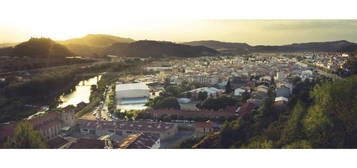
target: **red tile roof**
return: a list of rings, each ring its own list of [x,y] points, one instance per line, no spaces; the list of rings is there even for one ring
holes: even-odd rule
[[[195,122],[195,127],[211,128],[213,128],[214,123],[211,121],[209,120],[205,122]]]
[[[81,128],[98,129],[115,129],[126,130],[141,131],[145,132],[146,131],[155,132],[159,132],[167,130],[172,128],[176,126],[175,124],[163,122],[157,122],[137,121],[119,121],[121,120],[113,121],[104,121],[86,120],[80,119],[82,120],[78,120],[78,122]]]
[[[69,149],[104,149],[105,145],[105,141],[98,140],[92,139],[78,139],[77,142],[72,143],[69,147]]]
[[[57,137],[53,139],[51,139],[51,140],[47,142],[49,147],[52,148],[54,148],[55,149],[60,147],[68,142],[68,141],[61,137]]]
[[[235,114],[235,108],[231,107],[224,110],[220,111],[203,110],[197,111],[192,110],[192,111],[187,110],[183,110],[165,109],[147,109],[145,112],[155,115],[164,115],[164,114],[169,115],[173,115],[192,116],[234,116]]]
[[[119,143],[119,148],[124,149],[148,149],[152,147],[156,142],[158,139],[159,141],[159,136],[152,135],[141,133],[137,134],[134,134],[130,135],[124,139]]]
[[[253,110],[256,106],[252,103],[246,103],[244,104],[240,107],[240,108],[238,112],[239,115],[242,116]]]

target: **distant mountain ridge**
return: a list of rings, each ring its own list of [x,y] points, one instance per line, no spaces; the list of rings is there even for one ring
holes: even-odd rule
[[[116,55],[126,57],[163,57],[167,56],[172,57],[194,57],[206,55],[216,55],[220,53],[215,50],[207,47],[201,46],[194,46],[172,43],[173,42],[160,41],[143,40],[130,43],[116,43],[106,49],[105,54]]]
[[[64,58],[68,56],[72,56],[75,54],[74,53],[64,46],[48,38],[32,38],[27,41],[19,44],[12,48],[10,52],[10,55],[17,56],[26,56],[34,58]]]
[[[349,42],[345,40],[341,40],[339,41],[319,42],[299,43],[294,43],[289,45],[273,46],[267,46],[261,45],[255,46],[250,50],[253,52],[273,52],[277,51],[282,52],[310,52],[314,51],[333,52],[340,51],[344,48],[349,46],[356,45],[355,43]]]
[[[224,52],[241,53],[247,53],[251,47],[251,46],[246,43],[225,42],[224,42],[212,40],[207,40],[205,41],[195,41],[182,43],[182,44],[196,46],[205,46],[216,50],[220,52]]]
[[[353,52],[357,51],[357,44],[344,40],[337,41],[319,42],[300,43],[296,43],[285,45],[262,45],[252,46],[248,44],[244,43],[235,43],[215,41],[196,41],[183,43],[183,44],[194,45],[192,46],[200,45],[215,49],[221,52],[223,48],[225,52],[237,53],[258,52],[315,52],[337,52],[335,51],[342,52]]]
[[[357,44],[345,40],[321,42],[296,43],[285,45],[258,45],[254,46],[246,43],[230,42],[224,42],[212,40],[195,41],[180,43],[172,43],[172,42],[144,40],[136,41],[130,38],[117,37],[117,36],[101,34],[89,34],[80,38],[75,38],[59,41],[54,41],[59,48],[63,51],[77,55],[91,58],[96,57],[102,57],[110,54],[114,55],[142,57],[174,56],[183,57],[194,57],[198,55],[215,55],[219,53],[224,54],[243,54],[255,52],[333,52],[349,52],[347,53],[357,52]],[[9,46],[11,47],[0,47],[0,56],[13,55],[13,51],[16,47]],[[13,44],[4,44],[3,46],[15,45]],[[30,54],[36,51],[28,50]],[[26,53],[16,54],[19,55],[26,55]],[[34,50],[39,50],[35,46]]]
[[[89,34],[85,36],[80,38],[74,38],[62,41],[58,41],[61,43],[66,45],[69,44],[78,44],[92,46],[96,46],[101,47],[99,46],[106,47],[111,45],[114,43],[119,43],[117,42],[125,43],[129,43],[134,42],[134,40],[130,38],[125,38],[111,35],[101,34]]]
[[[64,45],[72,51],[78,55],[89,57],[93,57],[100,56],[100,55],[106,47],[108,47],[115,43],[129,43],[134,42],[134,40],[130,38],[117,37],[117,36],[101,34],[89,34],[85,36],[80,38],[75,38],[62,41],[58,42]]]

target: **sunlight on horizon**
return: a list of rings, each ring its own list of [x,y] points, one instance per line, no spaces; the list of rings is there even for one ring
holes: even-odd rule
[[[265,44],[283,44],[299,42],[347,40],[357,42],[356,32],[357,20],[344,21],[334,20],[246,20],[198,19],[205,15],[205,13],[198,12],[196,8],[178,1],[170,2],[159,0],[153,2],[141,1],[114,1],[110,0],[96,1],[85,1],[81,0],[71,1],[66,0],[60,1],[56,1],[34,0],[30,1],[10,0],[5,0],[2,4],[3,8],[0,11],[0,15],[5,17],[0,17],[0,43],[7,42],[17,42],[24,41],[32,37],[48,37],[58,40],[83,37],[87,34],[108,34],[140,40],[146,39],[168,41],[180,42],[200,40],[214,40],[232,42],[242,42],[254,45]],[[178,11],[151,5],[153,3],[159,3],[165,6],[173,6],[183,10]],[[220,3],[216,2],[210,2],[208,8],[219,7]],[[226,11],[233,11],[234,7],[229,6]],[[194,4],[200,4],[200,2],[191,2]],[[239,9],[244,12],[247,9]],[[214,15],[219,15],[218,11]],[[187,3],[190,1],[183,0]]]

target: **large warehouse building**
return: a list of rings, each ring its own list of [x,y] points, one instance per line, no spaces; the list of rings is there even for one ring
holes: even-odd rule
[[[144,83],[130,83],[126,84],[117,84],[115,89],[116,91],[117,109],[126,110],[139,110],[146,109],[145,103],[147,103],[150,95],[150,90],[148,86]]]
[[[127,84],[117,84],[116,87],[116,98],[119,99],[123,99],[140,98],[148,98],[150,93],[149,94],[150,90],[149,87],[144,83],[129,83]]]

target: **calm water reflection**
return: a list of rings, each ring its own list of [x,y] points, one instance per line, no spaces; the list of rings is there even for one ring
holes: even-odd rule
[[[91,90],[91,85],[96,85],[97,83],[97,81],[99,81],[101,77],[101,75],[98,75],[98,76],[91,78],[87,80],[80,81],[76,86],[74,91],[68,94],[60,96],[60,100],[63,102],[57,106],[61,108],[65,107],[69,105],[73,105],[75,106],[81,102],[89,103],[90,92]]]

